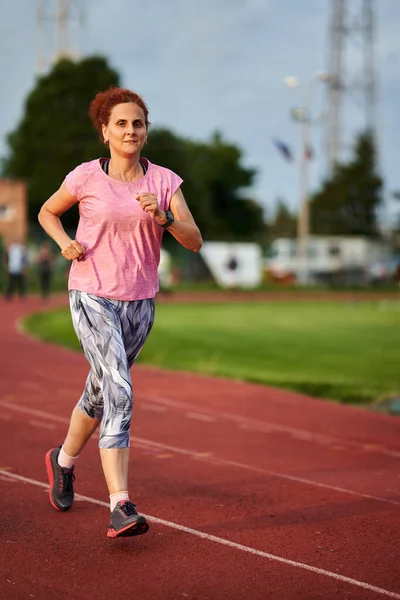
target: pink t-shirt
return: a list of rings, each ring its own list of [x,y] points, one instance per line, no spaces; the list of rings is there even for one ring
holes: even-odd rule
[[[166,210],[169,206],[171,198],[182,183],[182,179],[169,169],[148,162],[148,170],[141,179],[135,182],[122,182],[109,177],[101,168],[100,158],[80,165],[67,175],[65,180],[69,192],[78,199],[80,218],[75,238],[86,247],[86,254],[83,260],[72,262],[69,278],[68,289],[82,291],[111,299],[128,301],[153,298],[158,290],[158,269],[163,229],[151,216],[142,210],[136,196],[144,192],[156,194],[161,210]]]

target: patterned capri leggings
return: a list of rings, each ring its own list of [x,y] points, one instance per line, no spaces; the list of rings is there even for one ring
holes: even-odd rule
[[[70,306],[74,328],[85,355],[91,367],[82,396],[78,402],[80,410],[89,417],[101,419],[99,442],[99,448],[125,448],[130,446],[130,426],[132,413],[133,397],[130,369],[143,346],[151,330],[154,320],[154,298],[134,301],[119,301],[107,299],[83,292],[70,290]]]

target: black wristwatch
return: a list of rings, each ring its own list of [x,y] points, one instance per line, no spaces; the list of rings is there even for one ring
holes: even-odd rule
[[[160,225],[164,228],[167,228],[171,226],[174,222],[174,216],[172,212],[169,209],[165,211],[165,212],[167,220],[164,224]]]

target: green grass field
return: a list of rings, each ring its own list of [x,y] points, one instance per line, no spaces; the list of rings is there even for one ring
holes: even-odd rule
[[[176,370],[192,371],[244,380],[302,391],[312,395],[349,402],[368,402],[400,391],[400,302],[393,301],[366,303],[312,303],[292,302],[209,304],[157,304],[155,326],[139,358],[139,362]],[[72,327],[68,310],[64,309],[44,314],[32,315],[25,320],[25,328],[40,338],[79,350],[79,345]]]

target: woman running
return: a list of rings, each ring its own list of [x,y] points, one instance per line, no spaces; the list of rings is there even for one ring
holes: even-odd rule
[[[107,537],[130,536],[145,533],[149,527],[144,516],[138,514],[135,504],[130,501],[128,481],[130,434],[133,399],[130,369],[149,335],[154,319],[154,297],[158,290],[158,266],[163,232],[166,228],[183,247],[196,252],[201,248],[202,238],[186,203],[180,187],[182,180],[178,175],[141,157],[141,152],[147,140],[149,124],[147,106],[139,95],[127,89],[111,88],[96,95],[90,106],[89,114],[103,142],[109,147],[110,158],[102,158],[81,164],[68,174],[61,186],[43,205],[39,214],[39,222],[46,232],[59,246],[64,257],[72,262],[68,285],[73,325],[90,367],[83,393],[72,413],[69,429],[62,446],[49,450],[45,459],[50,487],[50,502],[56,510],[65,511],[71,508],[74,497],[73,483],[75,461],[96,428],[100,425],[99,444],[102,466],[109,493],[111,514]],[[78,202],[80,218],[74,241],[67,235],[60,221],[61,214]]]

